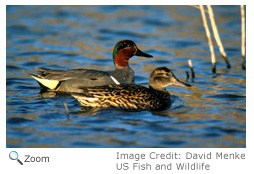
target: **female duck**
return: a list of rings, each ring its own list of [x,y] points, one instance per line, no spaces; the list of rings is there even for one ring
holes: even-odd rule
[[[171,104],[170,94],[166,89],[167,86],[172,85],[178,85],[186,87],[190,87],[191,85],[185,83],[178,80],[172,72],[166,67],[158,67],[151,73],[149,81],[149,88],[140,85],[130,84],[110,85],[94,87],[80,87],[84,91],[81,93],[73,93],[72,96],[76,98],[83,106],[90,107],[104,107],[102,108],[115,107],[120,108],[128,110],[154,110],[166,108],[170,106]]]
[[[113,61],[115,65],[115,69],[111,71],[103,71],[88,69],[79,69],[57,70],[43,68],[39,68],[38,74],[31,74],[32,77],[38,82],[44,92],[46,90],[52,91],[71,92],[81,92],[81,90],[77,87],[82,86],[91,87],[96,86],[100,86],[112,84],[130,83],[134,83],[134,72],[129,66],[128,62],[131,57],[135,55],[149,58],[154,56],[145,53],[140,50],[133,41],[129,40],[124,40],[117,42],[113,49]]]

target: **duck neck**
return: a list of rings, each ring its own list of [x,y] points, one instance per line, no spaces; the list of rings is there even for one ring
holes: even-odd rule
[[[114,64],[117,66],[124,67],[129,66],[128,62],[131,57],[135,54],[136,50],[135,48],[129,47],[131,48],[120,49],[119,51],[115,51],[113,52],[113,56]]]
[[[117,54],[114,60],[114,62],[115,66],[120,67],[127,67],[129,66],[128,62],[129,64],[128,60],[129,62],[129,58],[124,57],[124,55]]]
[[[160,87],[156,85],[149,85],[149,88],[160,91],[168,93],[168,92],[165,87]]]

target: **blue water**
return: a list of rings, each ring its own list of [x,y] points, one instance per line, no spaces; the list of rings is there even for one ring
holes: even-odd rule
[[[213,39],[217,61],[217,77],[211,71],[210,53],[199,9],[189,6],[7,6],[7,11],[6,84],[6,147],[246,147],[246,72],[241,67],[241,19],[239,6],[213,6],[216,21],[224,47],[232,67],[228,70]],[[36,73],[36,67],[42,67],[59,69],[78,68],[86,68],[104,70],[113,69],[112,49],[116,42],[124,39],[133,40],[141,50],[154,56],[153,60],[134,56],[130,61],[130,65],[135,72],[135,80],[137,84],[148,86],[149,75],[155,67],[166,66],[172,70],[179,79],[186,81],[186,70],[190,73],[190,69],[187,61],[191,59],[194,67],[196,78],[187,80],[193,86],[188,88],[174,86],[167,88],[172,95],[173,105],[168,110],[152,112],[154,111],[128,112],[116,109],[85,109],[73,98],[69,96],[56,96],[52,93],[46,93],[40,94],[40,88],[36,81],[30,77],[29,73]],[[69,115],[66,114],[64,103],[68,105]]]

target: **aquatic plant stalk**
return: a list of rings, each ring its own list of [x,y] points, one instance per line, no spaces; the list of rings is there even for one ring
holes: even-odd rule
[[[241,7],[241,42],[242,58],[242,69],[246,69],[244,62],[245,63],[246,56],[245,55],[246,50],[245,45],[245,41],[246,37],[245,32],[245,12],[244,5],[239,6]]]
[[[229,61],[228,61],[226,53],[225,53],[223,45],[221,41],[217,27],[215,21],[213,10],[211,6],[212,5],[207,5],[208,12],[212,28],[214,36],[214,37],[219,48],[221,54],[224,59],[225,63],[227,64],[227,68],[230,68],[231,67]]]
[[[200,6],[198,5],[188,5],[191,6],[200,10]],[[203,10],[207,13],[209,12],[205,9]]]
[[[69,120],[69,114],[68,107],[66,103],[66,101],[64,104],[67,116],[67,120]]]
[[[203,22],[204,27],[205,29],[208,40],[208,42],[211,54],[212,70],[213,73],[216,73],[216,60],[215,56],[214,49],[212,41],[211,36],[207,22],[205,13],[203,5],[200,5],[200,9]]]
[[[189,65],[192,73],[192,79],[196,78],[195,77],[194,69],[193,68],[191,59],[189,59],[188,62]]]

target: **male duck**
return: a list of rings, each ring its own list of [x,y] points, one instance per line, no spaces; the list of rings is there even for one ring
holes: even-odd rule
[[[38,74],[30,74],[39,84],[43,90],[57,91],[66,92],[82,92],[78,87],[83,86],[89,87],[107,85],[111,84],[134,83],[134,72],[129,66],[128,62],[131,57],[135,55],[149,58],[154,56],[145,53],[140,50],[133,41],[129,40],[123,40],[118,42],[117,42],[113,49],[113,61],[115,65],[115,69],[111,71],[103,71],[88,69],[79,69],[57,70],[43,68],[39,68]]]
[[[115,107],[124,109],[129,110],[154,110],[166,108],[171,105],[170,93],[166,89],[167,86],[172,85],[179,85],[185,87],[190,87],[191,85],[185,83],[178,80],[172,72],[166,67],[158,67],[151,73],[149,81],[149,88],[140,85],[130,84],[111,85],[92,87],[80,87],[84,91],[81,93],[73,93],[72,96],[76,98],[83,106],[90,107],[103,107],[101,108]]]

